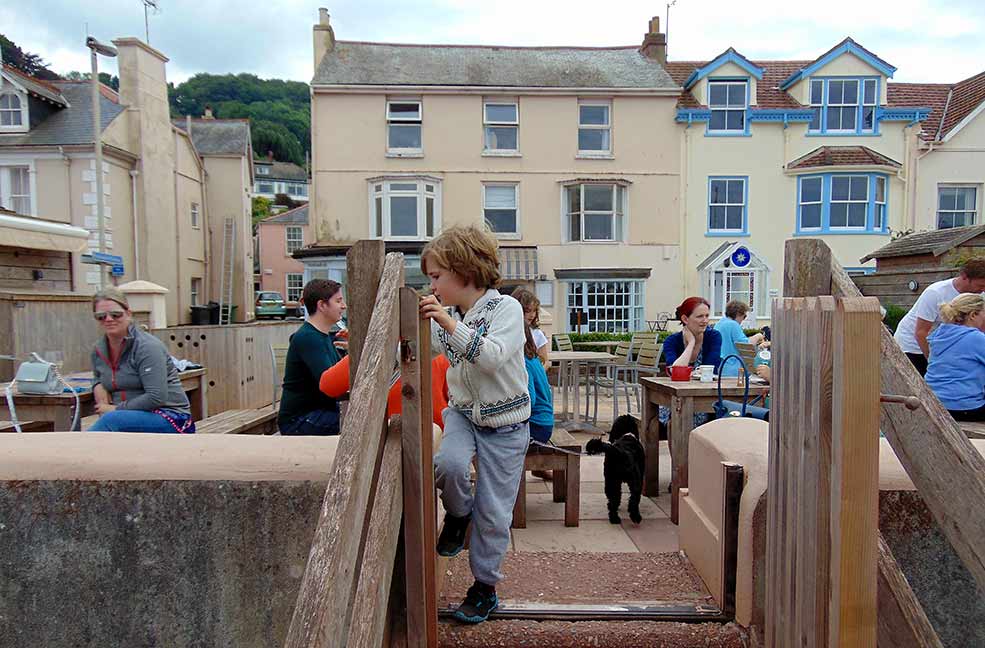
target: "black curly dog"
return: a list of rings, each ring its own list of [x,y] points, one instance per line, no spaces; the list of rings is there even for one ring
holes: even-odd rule
[[[632,416],[622,415],[615,420],[609,435],[609,443],[605,442],[600,439],[591,439],[586,446],[586,451],[590,454],[605,454],[603,466],[604,478],[604,488],[608,503],[609,522],[618,525],[621,521],[618,511],[620,505],[623,482],[628,485],[630,492],[628,507],[629,516],[634,523],[639,524],[642,520],[639,508],[642,490],[644,467],[644,449],[639,439],[638,424]]]

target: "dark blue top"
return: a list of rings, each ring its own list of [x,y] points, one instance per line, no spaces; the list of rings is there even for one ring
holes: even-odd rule
[[[722,335],[714,329],[709,327],[704,332],[702,347],[695,365],[712,365],[716,367],[716,373],[721,360]],[[678,359],[686,348],[682,332],[672,334],[666,339],[663,346],[664,357],[668,367]]]

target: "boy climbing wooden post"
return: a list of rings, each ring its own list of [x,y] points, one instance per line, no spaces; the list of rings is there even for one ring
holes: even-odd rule
[[[434,294],[421,298],[421,315],[431,320],[433,350],[445,353],[450,363],[448,374],[448,408],[444,410],[444,435],[435,460],[435,481],[447,514],[436,546],[439,555],[454,556],[463,549],[468,526],[472,523],[469,558],[475,581],[454,616],[465,623],[482,623],[498,605],[495,586],[502,577],[500,568],[510,543],[510,524],[529,442],[530,399],[523,350],[525,341],[523,311],[518,301],[497,291],[500,275],[497,243],[491,235],[475,227],[451,227],[425,246],[420,261]],[[469,476],[472,457],[476,458],[478,474],[474,496]]]

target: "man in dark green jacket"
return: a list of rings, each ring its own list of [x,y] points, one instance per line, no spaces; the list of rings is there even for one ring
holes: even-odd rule
[[[319,381],[323,372],[339,361],[347,346],[347,342],[330,332],[340,319],[346,308],[340,283],[324,279],[312,279],[303,288],[302,301],[308,315],[307,321],[291,336],[289,349],[287,353],[278,421],[278,426],[282,435],[337,435],[339,431],[339,410],[337,401],[319,391]]]

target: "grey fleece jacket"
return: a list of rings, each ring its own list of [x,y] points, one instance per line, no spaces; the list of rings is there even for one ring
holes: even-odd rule
[[[190,405],[182,387],[177,370],[162,341],[131,324],[116,364],[112,363],[105,336],[98,341],[92,353],[92,363],[95,382],[101,384],[111,396],[113,404],[119,409],[151,411],[162,407],[190,415]]]

